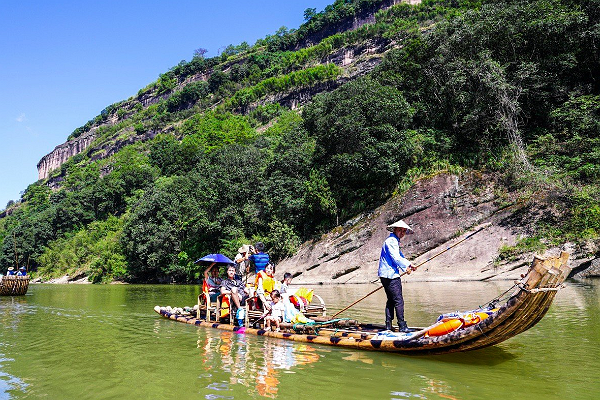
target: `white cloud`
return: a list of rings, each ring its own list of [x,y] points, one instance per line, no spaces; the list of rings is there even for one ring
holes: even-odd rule
[[[22,113],[16,118],[16,121],[20,123],[25,121],[26,119],[25,115],[26,114]]]

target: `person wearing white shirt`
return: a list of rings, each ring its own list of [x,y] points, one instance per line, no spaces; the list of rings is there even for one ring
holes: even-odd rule
[[[392,232],[385,241],[382,247],[378,271],[378,275],[384,288],[387,298],[385,313],[386,320],[385,324],[387,330],[392,330],[392,323],[394,316],[394,310],[398,321],[399,331],[408,333],[409,329],[404,319],[404,305],[400,275],[405,272],[409,274],[415,269],[411,262],[405,258],[400,249],[400,240],[408,233],[413,233],[412,229],[404,221],[400,220],[387,226],[387,230]]]

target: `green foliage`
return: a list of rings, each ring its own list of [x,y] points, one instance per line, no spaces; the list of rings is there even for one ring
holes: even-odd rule
[[[120,248],[119,239],[123,223],[121,219],[112,216],[104,221],[97,221],[78,231],[53,241],[48,244],[43,253],[39,258],[40,266],[38,270],[39,274],[48,277],[59,277],[67,274],[72,275],[87,274],[92,282],[108,282],[114,279],[124,279],[126,274],[126,264]]]
[[[277,220],[273,220],[268,227],[268,235],[263,241],[268,249],[271,257],[276,260],[291,256],[296,252],[301,243],[300,239],[293,228],[290,226]]]
[[[304,111],[305,127],[316,139],[315,161],[332,190],[335,201],[345,217],[352,215],[364,207],[370,207],[388,196],[404,172],[409,168],[412,146],[404,130],[411,121],[413,110],[405,100],[402,93],[391,87],[384,86],[369,78],[363,78],[352,82],[331,93],[319,96]]]
[[[596,186],[588,186],[577,190],[573,194],[572,199],[573,203],[572,212],[572,218],[568,222],[566,235],[573,240],[579,240],[591,238],[597,238],[600,234],[600,189]]]
[[[516,259],[521,254],[528,252],[543,252],[547,248],[546,244],[542,242],[540,237],[534,236],[536,237],[527,237],[519,239],[514,246],[502,245],[499,250],[499,254],[497,258],[498,261],[503,260],[511,261]]]
[[[196,142],[198,146],[203,146],[207,152],[229,144],[240,143],[247,143],[253,139],[256,134],[247,117],[227,113],[207,112],[203,114],[197,114],[187,120],[179,127],[178,131],[180,134],[192,136],[189,140]]]
[[[589,183],[600,183],[600,96],[585,95],[571,98],[558,108],[551,112],[552,129],[551,133],[539,136],[532,143],[531,150],[538,160],[537,164],[542,167],[565,171],[575,179]]]
[[[213,252],[219,248],[220,232],[229,232],[234,236],[244,236],[241,229],[252,215],[245,215],[245,200],[255,195],[253,190],[248,181],[259,168],[261,157],[240,147],[231,146],[210,154],[209,158],[202,160],[195,170],[182,176],[163,177],[158,179],[155,185],[140,198],[125,226],[122,241],[129,266],[129,271],[133,279],[144,281],[164,280],[171,276],[179,280],[194,278],[196,269],[183,254],[198,256]]]
[[[157,82],[156,87],[158,95],[166,93],[172,91],[177,85],[177,79],[174,73],[169,72],[160,76]]]
[[[271,103],[267,104],[258,106],[248,114],[253,119],[257,121],[261,124],[266,124],[275,118],[283,114],[285,110],[279,103]]]
[[[194,82],[187,85],[181,90],[174,93],[167,99],[166,105],[168,112],[174,112],[184,108],[188,108],[195,103],[209,94],[209,83],[202,81]]]
[[[244,107],[268,94],[273,93],[282,92],[293,88],[312,85],[318,82],[333,79],[341,74],[341,69],[334,64],[326,64],[290,73],[286,75],[266,79],[262,81],[257,85],[239,90],[225,105],[233,108]]]

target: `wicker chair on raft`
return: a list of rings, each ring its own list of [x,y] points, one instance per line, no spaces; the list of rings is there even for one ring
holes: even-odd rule
[[[233,325],[235,321],[231,316],[233,305],[230,295],[222,294],[217,297],[216,301],[212,301],[207,288],[203,284],[203,292],[198,296],[197,319],[204,319],[208,322],[225,322]],[[311,302],[299,295],[290,295],[290,300],[295,304],[303,304],[303,313],[307,318],[321,317],[325,317],[327,310],[325,303],[319,295],[312,293]],[[261,318],[263,314],[263,308],[259,297],[256,295],[246,300],[245,311],[245,326],[249,326],[253,324]]]
[[[0,284],[0,296],[14,296],[25,295],[27,292],[30,280],[30,276],[20,276],[12,275],[10,276],[5,276],[1,277]]]

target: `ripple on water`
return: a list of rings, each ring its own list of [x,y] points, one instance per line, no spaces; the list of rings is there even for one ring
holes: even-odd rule
[[[558,293],[556,301],[544,319],[532,329],[500,345],[473,352],[431,357],[411,357],[306,344],[208,329],[161,319],[152,310],[155,304],[190,305],[199,288],[164,286],[33,286],[32,295],[15,301],[0,298],[0,397],[77,399],[96,398],[193,398],[222,399],[313,397],[323,398],[468,399],[494,398],[527,399],[589,398],[600,389],[596,377],[600,375],[600,318],[597,283],[570,287]],[[469,283],[468,290],[456,290],[456,284],[411,284],[404,285],[408,321],[413,325],[429,323],[444,311],[469,309],[506,290],[506,283],[483,284]],[[325,287],[317,288],[333,310],[341,308],[373,289],[367,286]],[[380,322],[385,295],[378,292],[353,308],[349,315]]]

